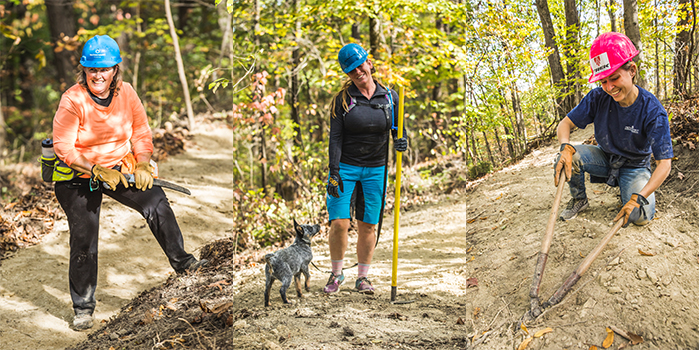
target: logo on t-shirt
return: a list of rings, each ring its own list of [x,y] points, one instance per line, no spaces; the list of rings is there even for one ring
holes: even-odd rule
[[[639,134],[639,130],[634,128],[634,126],[626,126],[624,129],[624,130],[629,131],[635,134]]]
[[[593,72],[593,74],[597,74],[601,72],[610,68],[611,68],[607,53],[603,51],[603,53],[590,59],[590,65]]]

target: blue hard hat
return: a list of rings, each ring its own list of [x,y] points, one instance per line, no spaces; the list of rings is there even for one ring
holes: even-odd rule
[[[122,60],[119,47],[116,41],[107,35],[97,35],[87,41],[83,48],[80,64],[84,67],[95,68],[106,68],[114,66],[123,61]]]
[[[360,45],[353,43],[346,45],[342,47],[338,54],[338,60],[342,69],[344,73],[348,73],[352,71],[366,61],[368,54]]]

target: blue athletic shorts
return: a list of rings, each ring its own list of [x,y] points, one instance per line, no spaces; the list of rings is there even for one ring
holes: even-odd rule
[[[377,224],[379,220],[383,197],[385,167],[361,167],[340,163],[339,166],[339,172],[343,185],[343,192],[339,192],[339,199],[326,194],[326,199],[329,216],[329,221],[336,219],[351,219],[351,203],[354,199],[355,218],[363,222],[370,224]]]

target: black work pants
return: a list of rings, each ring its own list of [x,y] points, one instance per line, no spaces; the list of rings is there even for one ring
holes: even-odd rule
[[[104,194],[137,211],[145,218],[153,234],[169,260],[170,264],[177,273],[183,272],[192,263],[196,261],[195,257],[184,250],[183,237],[173,212],[163,190],[155,185],[151,190],[142,191],[133,187],[125,188],[120,183],[115,191],[102,188],[90,191],[89,179],[77,179],[55,183],[55,194],[67,217],[70,233],[70,253],[69,274],[70,292],[75,314],[92,314],[95,307],[95,292],[97,281],[97,264],[99,217],[103,193]]]

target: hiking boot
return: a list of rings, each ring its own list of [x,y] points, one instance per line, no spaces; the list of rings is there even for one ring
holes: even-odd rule
[[[85,330],[89,329],[93,327],[93,316],[90,314],[78,314],[80,315],[75,315],[73,321],[72,325],[74,330],[78,331]]]
[[[371,283],[367,277],[361,277],[356,280],[355,285],[356,290],[361,293],[366,294],[374,294],[374,288]]]
[[[340,275],[336,275],[332,273],[331,274],[329,278],[327,283],[324,288],[324,293],[334,293],[338,291],[339,290],[339,286],[343,283],[345,278],[343,272],[342,274],[342,271]]]
[[[189,265],[186,269],[188,272],[193,273],[197,271],[202,267],[208,266],[209,265],[209,261],[206,259],[201,259],[203,260],[196,261]]]
[[[560,218],[565,221],[572,219],[576,217],[578,213],[588,208],[589,204],[587,198],[579,199],[572,199],[568,203],[566,209],[560,214]]]

